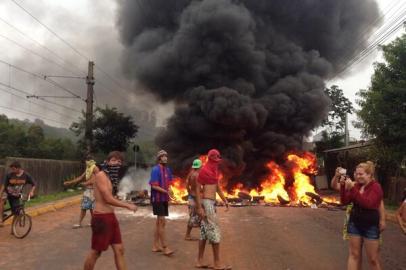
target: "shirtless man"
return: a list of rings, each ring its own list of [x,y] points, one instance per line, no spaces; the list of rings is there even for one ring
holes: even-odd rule
[[[124,251],[121,238],[121,234],[118,221],[115,216],[113,206],[125,208],[134,212],[138,209],[135,205],[119,201],[112,194],[112,184],[107,174],[96,167],[93,172],[95,175],[94,194],[95,200],[95,205],[91,222],[92,228],[92,240],[91,249],[86,259],[84,266],[85,270],[93,270],[97,260],[101,254],[101,252],[107,250],[109,245],[111,244],[114,254],[116,269],[122,270],[126,270],[127,268],[124,258]],[[110,159],[108,162],[115,162],[121,157],[113,155],[111,158],[109,154]]]
[[[185,240],[198,240],[191,237],[191,231],[193,227],[200,227],[200,219],[196,212],[196,189],[197,179],[199,172],[200,169],[202,165],[202,161],[199,159],[195,159],[192,164],[192,170],[188,176],[186,180],[186,187],[188,192],[189,214],[189,220],[187,226],[186,234],[185,236]]]
[[[212,244],[214,261],[213,269],[219,270],[222,269],[231,269],[231,266],[227,266],[221,263],[220,256],[220,245],[221,235],[215,208],[216,198],[216,194],[217,192],[223,201],[228,211],[229,207],[228,203],[219,185],[219,180],[220,176],[218,168],[221,158],[219,151],[215,149],[213,149],[208,152],[208,161],[199,172],[198,181],[199,185],[196,185],[196,206],[198,214],[202,219],[200,228],[201,228],[200,234],[198,258],[195,267],[198,268],[207,268],[208,266],[203,263],[203,259],[206,242],[208,240]],[[200,193],[201,185],[203,188],[202,194]]]

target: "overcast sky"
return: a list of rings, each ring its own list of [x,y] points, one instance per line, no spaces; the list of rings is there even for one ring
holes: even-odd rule
[[[27,92],[36,95],[70,96],[66,89],[84,98],[87,89],[83,79],[51,78],[55,81],[64,86],[65,91],[44,80],[25,73],[9,66],[8,63],[40,75],[65,75],[82,77],[86,75],[88,59],[96,61],[95,79],[96,105],[108,104],[117,107],[125,113],[131,113],[131,109],[138,108],[156,111],[161,122],[170,115],[172,108],[171,104],[157,106],[153,97],[140,89],[125,91],[136,87],[121,76],[120,59],[122,48],[115,25],[116,1],[110,0],[91,1],[87,0],[14,0],[80,52],[82,56],[75,52],[26,13],[11,0],[0,0],[0,112],[11,118],[30,119],[40,118],[26,113],[29,113],[41,116],[47,124],[67,127],[80,113],[85,107],[85,103],[79,99],[46,99],[50,102],[59,104],[65,107],[31,99],[31,104],[25,98]],[[360,89],[368,87],[373,69],[373,62],[382,60],[379,50],[374,50],[360,63],[353,65],[334,80],[326,82],[327,87],[336,84],[343,89],[346,96],[355,104],[356,93]],[[379,7],[385,16],[382,26],[393,25],[393,20],[406,10],[406,0],[378,0]],[[402,27],[386,39],[386,44],[404,32]],[[351,137],[359,137],[360,133],[350,126]],[[377,36],[371,36],[370,43],[376,40]],[[354,120],[356,116],[351,116],[349,120]],[[4,84],[14,88],[7,88]],[[15,110],[27,112],[16,112]],[[45,48],[37,44],[42,44]]]

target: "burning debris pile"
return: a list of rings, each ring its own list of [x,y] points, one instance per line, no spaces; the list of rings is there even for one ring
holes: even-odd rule
[[[366,45],[367,31],[372,31],[379,14],[376,1],[276,0],[172,0],[124,0],[120,2],[117,24],[124,48],[122,60],[123,68],[129,80],[135,81],[137,88],[153,93],[161,102],[173,102],[176,107],[174,114],[168,120],[166,129],[157,137],[157,144],[168,151],[175,174],[184,178],[193,159],[213,148],[219,149],[227,161],[222,169],[227,180],[227,191],[240,186],[252,196],[263,196],[267,203],[281,202],[296,203],[310,200],[305,192],[315,193],[306,176],[312,172],[281,167],[285,162],[286,154],[301,152],[303,137],[309,135],[312,129],[319,125],[327,114],[330,101],[324,93],[324,80],[333,77],[360,50]]]
[[[338,205],[339,201],[329,197],[325,199],[318,195],[312,182],[311,177],[317,174],[317,165],[315,156],[308,152],[304,152],[301,156],[294,154],[288,155],[285,168],[272,161],[268,162],[268,174],[260,181],[261,185],[257,188],[248,189],[243,183],[239,183],[228,192],[226,189],[227,185],[227,181],[223,176],[221,185],[224,187],[224,193],[230,203],[235,206],[255,205],[262,204],[275,206],[278,205],[301,206],[322,205]],[[185,181],[179,178],[177,178],[172,189],[175,195],[174,202],[179,203],[187,203],[187,193],[186,188],[182,185]],[[207,160],[206,155],[200,157],[204,164]],[[221,204],[220,199],[218,197],[218,203]]]

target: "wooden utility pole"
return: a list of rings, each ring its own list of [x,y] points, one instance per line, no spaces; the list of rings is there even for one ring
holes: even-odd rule
[[[350,138],[349,136],[348,121],[348,113],[346,113],[345,118],[345,136],[344,140],[345,142],[345,146],[349,146],[349,142]]]
[[[93,61],[89,61],[88,66],[88,75],[86,78],[87,89],[86,110],[86,120],[85,135],[85,139],[87,150],[87,154],[90,154],[92,150],[92,142],[93,136],[92,132],[93,122],[93,101],[94,91],[93,87],[95,83],[95,81],[93,73],[94,62]]]

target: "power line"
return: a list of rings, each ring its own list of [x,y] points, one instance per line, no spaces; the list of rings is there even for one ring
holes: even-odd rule
[[[46,61],[55,65],[71,73],[75,74],[75,72],[65,67],[57,62],[53,61],[53,60],[43,56],[28,48],[27,48],[16,41],[5,36],[1,34],[0,33],[0,37],[1,37],[21,48],[27,51],[36,56],[41,58]]]
[[[1,108],[8,110],[17,112],[25,114],[32,116],[39,117],[41,119],[50,121],[64,125],[69,125],[69,124],[52,119],[36,114],[29,112],[24,111],[13,108],[8,107],[0,105],[0,109]]]
[[[54,56],[59,59],[63,62],[69,65],[74,68],[79,70],[82,73],[86,73],[78,67],[71,63],[70,63],[64,59],[56,53],[36,40],[32,38],[25,33],[19,29],[2,18],[0,16],[0,21],[1,21],[5,24],[19,33],[23,36],[30,40],[42,48],[47,51]],[[79,74],[75,72],[74,74]]]
[[[76,118],[71,115],[69,115],[63,114],[57,111],[38,103],[28,100],[24,97],[17,95],[14,93],[5,89],[1,88],[0,87],[0,91],[6,92],[7,93],[11,95],[19,98],[28,103],[33,104],[43,109],[46,109],[47,111],[51,111],[61,116],[68,118],[75,119],[76,121]]]
[[[81,111],[68,107],[64,105],[47,100],[41,98],[37,98],[39,99],[46,103],[47,103],[64,108],[71,111],[79,113],[83,113]],[[0,82],[0,85],[2,85],[10,89],[12,89],[20,93],[22,93],[26,95],[32,95],[32,93],[26,91]]]
[[[399,2],[393,1],[392,3],[388,5],[386,11],[384,11],[382,15],[374,20],[375,21],[368,25],[359,37],[354,48],[356,48],[355,51],[362,49],[362,43],[365,38],[367,38],[367,36],[372,28],[374,28],[375,24],[384,19],[386,15],[388,15],[391,10],[398,4],[401,2]],[[377,31],[382,28],[386,25],[388,25],[388,23],[386,23],[379,27]],[[348,43],[346,47],[344,48],[349,49],[352,43]],[[402,3],[398,10],[402,8],[405,3]],[[344,60],[350,60],[349,56]]]
[[[70,93],[73,96],[77,98],[79,98],[85,101],[85,99],[78,95],[73,92],[65,87],[64,87],[58,83],[46,77],[46,75],[43,75],[31,72],[24,69],[20,67],[14,65],[5,61],[0,59],[0,63],[2,63],[22,72],[26,73],[38,78],[42,79],[55,86],[61,89],[66,92]]]
[[[66,45],[74,51],[79,55],[88,61],[89,61],[86,56],[85,56],[79,51],[75,48],[69,43],[61,37],[55,32],[46,25],[43,23],[33,15],[16,1],[14,0],[10,0],[13,2],[26,13],[31,17],[45,28],[54,35]]]
[[[401,28],[404,23],[404,21],[401,21],[394,27],[390,30],[384,36],[380,37],[380,39],[375,42],[370,49],[363,52],[353,64],[356,64],[360,62],[364,59],[377,48],[388,39],[389,39],[394,32]]]
[[[383,30],[379,32],[376,36],[375,40],[372,41],[368,47],[363,50],[355,57],[350,61],[337,73],[333,79],[336,78],[350,67],[353,65],[358,63],[365,59],[368,55],[374,51],[378,46],[384,42],[396,31],[400,28],[401,28],[405,21],[403,20],[405,20],[404,16],[406,15],[406,10],[401,10],[402,13],[389,23],[381,27],[380,29],[383,28]],[[395,26],[392,25],[396,22]]]
[[[90,59],[82,53],[67,41],[64,39],[49,27],[45,24],[42,22],[15,0],[10,0],[14,3],[26,13],[55,36],[67,46],[75,52],[80,56],[87,61],[90,61]],[[126,89],[115,79],[112,76],[102,69],[95,64],[95,68],[105,75],[108,78],[123,90],[126,91]],[[114,93],[111,89],[110,91],[114,94]]]

